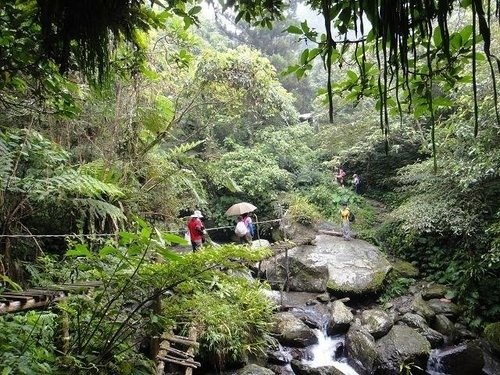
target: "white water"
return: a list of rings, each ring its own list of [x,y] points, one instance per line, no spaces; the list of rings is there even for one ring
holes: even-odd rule
[[[318,343],[311,347],[312,360],[303,360],[303,363],[309,365],[310,367],[333,366],[340,370],[346,375],[359,375],[356,371],[345,362],[339,361],[334,358],[337,346],[344,343],[344,338],[339,336],[333,337],[326,336],[325,333],[319,330],[315,330],[316,335],[318,338]]]

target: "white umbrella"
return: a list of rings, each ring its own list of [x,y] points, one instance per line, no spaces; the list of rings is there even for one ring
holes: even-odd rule
[[[245,202],[241,202],[233,205],[226,211],[226,215],[229,216],[238,216],[243,214],[246,213],[252,212],[257,209],[257,207],[249,203]]]

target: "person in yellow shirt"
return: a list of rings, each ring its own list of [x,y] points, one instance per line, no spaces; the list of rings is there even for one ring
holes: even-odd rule
[[[350,221],[349,219],[350,215],[350,211],[347,205],[347,202],[343,201],[341,205],[342,205],[340,212],[341,216],[342,224],[342,233],[343,239],[347,241],[352,239],[351,238]]]

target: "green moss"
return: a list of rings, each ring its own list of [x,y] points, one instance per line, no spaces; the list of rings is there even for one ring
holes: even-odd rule
[[[348,293],[353,293],[354,291],[350,288],[346,287],[349,285],[343,284],[339,284],[331,280],[330,279],[327,283],[327,291],[333,293],[339,293],[343,294]]]
[[[496,323],[491,323],[485,326],[484,333],[485,336],[490,345],[498,352],[500,352],[500,322],[494,322]]]
[[[419,273],[419,271],[415,266],[408,262],[401,260],[397,260],[393,262],[392,261],[393,270],[398,276],[403,277],[410,278],[414,278],[418,277]]]
[[[386,276],[386,271],[377,271],[374,275],[370,285],[363,288],[362,293],[371,293],[376,292],[380,290],[382,286]],[[339,284],[332,280],[327,281],[327,292],[346,294],[346,293],[357,294],[361,294],[361,291],[354,289],[347,284]]]
[[[375,273],[372,280],[372,285],[370,288],[371,290],[376,291],[380,290],[383,285],[385,279],[387,274],[385,271],[379,271]]]

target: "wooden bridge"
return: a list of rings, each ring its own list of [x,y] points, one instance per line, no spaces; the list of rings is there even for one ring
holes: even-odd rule
[[[6,290],[0,293],[0,315],[8,313],[12,313],[39,308],[45,308],[53,303],[64,299],[70,294],[81,294],[91,289],[102,285],[102,282],[92,281],[84,282],[68,284],[54,285],[43,287],[32,288],[21,291]]]

